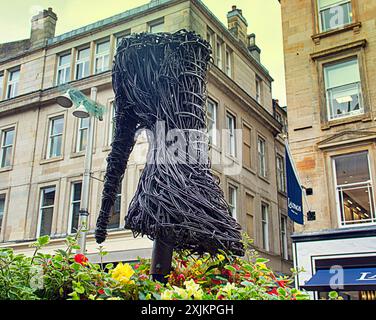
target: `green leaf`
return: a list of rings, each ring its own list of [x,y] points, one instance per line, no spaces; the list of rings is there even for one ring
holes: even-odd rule
[[[261,258],[257,258],[256,261],[256,263],[266,263],[270,261],[269,259]]]
[[[112,296],[112,292],[111,289],[107,288],[104,288],[104,292],[106,295],[107,296]]]
[[[331,291],[329,294],[329,298],[332,299],[337,299],[339,295],[338,294],[336,291]]]
[[[224,268],[230,271],[235,272],[237,271],[233,266],[227,265],[225,266],[224,267]]]
[[[50,239],[51,238],[47,235],[43,236],[39,238],[38,237],[37,244],[42,247],[43,246],[49,243]]]

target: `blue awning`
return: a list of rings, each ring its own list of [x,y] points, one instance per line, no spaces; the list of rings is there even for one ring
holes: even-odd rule
[[[319,269],[304,285],[300,287],[308,291],[359,291],[376,290],[376,268],[365,267],[364,268],[326,269]]]

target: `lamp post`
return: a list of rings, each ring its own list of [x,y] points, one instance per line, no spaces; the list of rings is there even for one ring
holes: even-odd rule
[[[91,95],[90,99],[88,98],[79,91],[75,89],[68,89],[63,95],[59,96],[56,100],[59,105],[65,108],[71,108],[74,104],[77,108],[73,111],[73,115],[78,118],[89,118],[87,143],[85,153],[84,169],[82,187],[79,215],[79,220],[78,233],[79,231],[78,243],[80,247],[77,253],[85,253],[86,249],[86,239],[89,211],[88,212],[89,202],[90,178],[92,163],[94,132],[94,120],[97,118],[102,121],[103,108],[98,105],[96,101],[97,99],[97,88],[93,87],[91,90]]]

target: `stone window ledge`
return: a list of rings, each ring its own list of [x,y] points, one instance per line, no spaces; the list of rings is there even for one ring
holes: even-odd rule
[[[367,122],[372,120],[371,114],[370,113],[366,113],[361,115],[351,117],[347,117],[342,119],[331,120],[326,122],[321,125],[321,129],[323,130],[327,130],[333,127],[337,126],[351,123],[363,121],[361,122]]]
[[[356,22],[349,24],[337,29],[330,30],[325,32],[318,33],[311,36],[312,39],[316,45],[319,45],[322,38],[329,37],[329,36],[348,31],[353,30],[354,33],[356,34],[360,32],[361,24],[361,22]]]
[[[64,156],[59,156],[61,157],[56,157],[48,159],[43,159],[40,161],[40,165],[51,163],[52,163],[64,160]]]

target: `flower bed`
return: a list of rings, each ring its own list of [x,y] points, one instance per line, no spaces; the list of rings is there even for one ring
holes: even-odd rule
[[[267,265],[268,260],[259,257],[249,244],[246,245],[246,258],[241,258],[221,252],[215,256],[205,255],[198,257],[186,252],[175,253],[173,261],[173,270],[169,276],[167,285],[152,281],[149,276],[150,260],[141,259],[138,264],[91,264],[84,255],[72,253],[78,248],[75,238],[71,237],[66,238],[67,250],[57,250],[54,255],[43,254],[39,250],[49,242],[49,236],[39,238],[33,245],[35,249],[34,256],[29,258],[22,255],[17,255],[10,249],[0,249],[0,299],[11,300],[59,300],[63,299],[82,300],[226,300],[298,300],[309,299],[308,294],[291,287],[293,277],[278,277]],[[101,248],[98,253],[102,257],[108,254]]]

